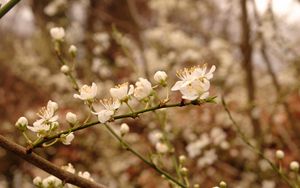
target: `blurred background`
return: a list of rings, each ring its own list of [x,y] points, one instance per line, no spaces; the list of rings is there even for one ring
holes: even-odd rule
[[[88,109],[79,101],[73,98],[73,90],[67,79],[60,71],[49,29],[56,26],[65,27],[66,37],[64,44],[65,57],[71,61],[67,52],[70,45],[75,45],[78,49],[78,55],[72,63],[80,83],[90,85],[93,81],[98,85],[100,98],[109,95],[109,89],[116,84],[127,82],[134,83],[140,76],[153,81],[153,74],[158,70],[168,71],[169,83],[174,84],[177,78],[175,74],[178,69],[206,63],[217,67],[211,86],[211,95],[217,95],[218,103],[170,110],[162,112],[166,119],[166,124],[163,128],[153,114],[146,114],[135,120],[130,119],[113,123],[117,126],[124,121],[130,125],[131,133],[125,137],[132,146],[145,155],[154,150],[158,135],[163,131],[167,132],[174,147],[176,156],[186,155],[191,184],[199,183],[203,188],[213,187],[223,180],[232,188],[283,188],[287,187],[265,161],[249,149],[240,139],[220,103],[220,96],[224,95],[234,117],[247,137],[271,160],[277,163],[273,155],[278,148],[287,154],[281,164],[284,170],[294,178],[287,168],[292,160],[300,160],[300,32],[300,0],[107,0],[23,0],[6,15],[0,21],[0,134],[24,146],[26,141],[13,125],[20,116],[26,116],[32,123],[37,117],[35,113],[51,99],[59,104],[60,120],[63,128],[65,114],[69,111],[76,113],[83,121],[88,115]],[[57,144],[49,148],[36,150],[39,154],[58,165],[73,164],[76,169],[90,172],[95,180],[111,187],[143,187],[147,188],[160,187],[169,187],[166,181],[134,156],[124,151],[116,141],[101,127],[93,127],[76,133],[76,137],[71,146]],[[0,148],[0,187],[6,188],[33,187],[32,180],[35,176],[48,176],[44,172]],[[165,169],[175,174],[167,154],[161,159]],[[180,100],[180,95],[172,91],[172,100]],[[3,5],[8,0],[1,0]]]

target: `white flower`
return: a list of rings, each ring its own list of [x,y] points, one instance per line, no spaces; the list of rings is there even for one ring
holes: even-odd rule
[[[77,52],[77,47],[75,45],[71,45],[68,50],[69,53],[73,56],[75,56]]]
[[[75,173],[75,169],[71,163],[68,163],[68,165],[60,167],[62,168],[62,169],[67,171],[73,174]]]
[[[66,118],[67,122],[73,125],[77,123],[77,115],[71,112],[69,112],[66,114]]]
[[[217,160],[218,156],[217,157],[215,149],[212,149],[205,151],[203,157],[202,157],[197,161],[197,165],[200,167],[203,167],[207,165],[207,166],[211,165]]]
[[[151,94],[153,89],[152,90],[152,86],[151,84],[148,80],[143,78],[139,78],[139,82],[138,80],[135,85],[136,85],[136,88],[134,90],[134,97],[135,97],[139,100],[141,100],[147,97]]]
[[[87,179],[91,181],[94,181],[89,172],[85,171],[86,172],[80,172],[82,171],[78,172],[78,176],[82,177],[83,178]]]
[[[52,175],[46,178],[42,181],[42,186],[45,187],[49,187],[47,186],[51,187],[50,186],[54,187],[58,187],[62,185],[62,181],[56,177]]]
[[[45,133],[47,131],[54,129],[58,126],[58,121],[57,123],[58,117],[58,115],[55,115],[56,112],[58,108],[58,104],[50,100],[49,100],[47,104],[47,107],[43,107],[38,114],[38,115],[40,118],[40,119],[34,122],[33,125],[34,126],[28,126],[28,130],[29,129],[34,132],[37,132],[41,134]]]
[[[96,97],[97,93],[97,85],[94,83],[92,83],[92,86],[84,85],[81,87],[79,91],[80,95],[76,94],[74,94],[74,98],[76,98],[86,101],[90,101],[94,99]]]
[[[176,82],[174,86],[170,89],[173,91],[177,91],[178,90],[182,93],[182,97],[183,99],[194,100],[199,99],[197,98],[203,99],[207,98],[209,96],[209,92],[208,91],[210,87],[210,83],[209,80],[214,77],[213,76],[213,72],[215,71],[216,67],[214,66],[211,67],[210,71],[206,73],[206,69],[207,69],[206,64],[202,67],[196,66],[198,67],[185,68],[177,72],[177,77],[181,79],[181,80]]]
[[[99,112],[97,112],[98,119],[100,123],[105,123],[110,120],[112,116],[114,113],[113,111],[107,110],[102,110]]]
[[[203,148],[205,148],[210,142],[211,141],[208,135],[204,133],[204,134],[201,135],[200,139],[197,140],[188,144],[186,147],[186,149],[190,158],[194,158],[202,153]]]
[[[34,185],[39,186],[42,182],[42,181],[41,177],[38,176],[33,179],[33,183]]]
[[[104,123],[105,123],[110,120],[116,111],[120,106],[121,104],[119,100],[114,98],[107,98],[109,99],[104,99],[100,101],[104,107],[106,109],[104,109],[96,113],[92,112],[98,116],[98,118],[99,122]]]
[[[118,99],[122,101],[124,101],[128,100],[131,95],[133,94],[134,90],[134,86],[132,85],[128,85],[127,81],[126,83],[120,84],[122,85],[115,86],[115,87],[110,89],[110,93],[112,97]]]
[[[24,131],[26,130],[28,125],[28,121],[27,118],[23,117],[20,117],[15,124],[16,127],[21,130]]]
[[[70,71],[70,69],[68,65],[63,65],[62,67],[61,65],[60,71],[65,74],[69,73]]]
[[[168,152],[168,146],[166,144],[159,142],[158,142],[155,147],[158,153],[159,153],[163,154]]]
[[[276,153],[276,158],[280,160],[284,158],[285,155],[283,151],[281,150],[277,150]]]
[[[115,111],[120,108],[121,104],[119,100],[115,98],[107,98],[109,99],[104,99],[100,100],[101,104],[103,105],[106,110]]]
[[[72,141],[74,138],[75,137],[73,132],[70,133],[66,135],[64,134],[62,134],[60,139],[63,144],[66,145],[70,145]]]
[[[65,33],[64,28],[60,27],[53,27],[55,28],[51,28],[50,31],[51,37],[55,40],[62,41],[65,36]]]
[[[167,76],[166,72],[162,71],[157,71],[154,75],[154,80],[159,83],[161,84],[165,84],[167,77]]]
[[[296,161],[292,161],[290,164],[290,168],[291,170],[296,172],[299,171],[299,163]]]
[[[129,124],[123,123],[122,123],[120,127],[120,133],[122,136],[128,133],[130,129],[128,125]]]

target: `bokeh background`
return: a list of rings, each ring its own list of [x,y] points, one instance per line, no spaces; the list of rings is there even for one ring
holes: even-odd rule
[[[205,63],[218,66],[211,85],[211,96],[216,95],[218,103],[201,106],[167,110],[162,114],[166,116],[166,124],[163,128],[153,114],[146,114],[135,120],[116,121],[113,126],[117,127],[123,122],[130,124],[131,132],[126,139],[132,146],[145,155],[154,150],[157,136],[163,130],[167,132],[175,149],[175,156],[186,155],[190,181],[199,184],[204,188],[215,186],[222,180],[227,182],[230,188],[283,188],[287,187],[265,161],[255,154],[241,141],[220,102],[220,96],[224,95],[231,111],[243,131],[254,145],[258,146],[269,159],[277,163],[273,155],[278,148],[287,154],[282,162],[283,169],[289,174],[288,166],[291,160],[300,160],[300,23],[300,1],[293,0],[118,0],[23,0],[13,10],[0,20],[0,133],[10,139],[25,146],[25,140],[13,125],[20,116],[26,116],[32,123],[37,117],[35,113],[51,99],[58,103],[61,126],[66,125],[64,117],[67,112],[71,111],[77,114],[83,122],[88,115],[88,109],[79,101],[73,98],[73,90],[67,78],[59,71],[60,67],[54,52],[53,42],[49,33],[50,28],[56,26],[64,27],[66,31],[66,38],[64,43],[65,57],[70,60],[67,50],[70,45],[77,45],[78,55],[72,63],[75,67],[76,76],[82,84],[97,83],[99,90],[99,98],[109,96],[109,89],[116,84],[127,82],[134,83],[138,77],[144,77],[153,81],[153,75],[158,69],[168,72],[170,85],[175,83],[177,69]],[[152,170],[135,157],[123,150],[117,142],[101,127],[96,126],[76,133],[76,137],[71,146],[57,144],[49,148],[36,150],[39,154],[58,165],[73,164],[76,169],[90,172],[95,180],[111,187],[142,187],[149,188],[170,186]],[[0,148],[0,187],[6,188],[33,187],[32,180],[35,176],[48,176],[44,172]],[[170,162],[171,154],[162,158],[164,167],[174,174]],[[172,93],[172,100],[180,100],[178,93]],[[1,0],[2,5],[8,1]]]

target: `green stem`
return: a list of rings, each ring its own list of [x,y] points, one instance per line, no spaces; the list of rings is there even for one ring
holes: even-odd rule
[[[10,0],[10,1],[6,3],[3,7],[0,8],[0,19],[8,12],[18,3],[21,1],[19,0]]]
[[[118,119],[131,118],[135,118],[137,115],[152,111],[154,111],[160,109],[178,107],[180,107],[192,105],[201,105],[205,103],[213,103],[214,101],[214,97],[203,100],[197,102],[193,101],[185,103],[181,102],[172,104],[160,105],[160,104],[155,106],[137,111],[136,111],[133,113],[128,113],[126,114],[113,116],[112,119],[116,120]],[[95,121],[90,123],[84,124],[80,126],[71,128],[71,130],[69,129],[45,138],[42,138],[34,143],[32,145],[29,149],[33,149],[39,147],[45,142],[47,142],[56,138],[58,138],[63,134],[65,134],[69,132],[69,131],[74,132],[90,127],[101,123],[99,121]]]
[[[29,144],[33,143],[32,142],[25,132],[22,132],[22,133],[24,137],[28,143]]]
[[[275,171],[283,180],[286,183],[291,187],[296,187],[290,181],[285,174],[282,173],[280,169],[267,158],[264,155],[261,151],[251,144],[247,137],[246,136],[241,130],[240,127],[235,120],[231,114],[231,113],[228,108],[226,103],[224,97],[222,97],[222,103],[223,107],[225,110],[228,116],[235,128],[238,134],[244,143],[251,149],[263,159],[267,161],[268,164],[272,167],[273,171]]]
[[[136,151],[116,133],[111,127],[106,124],[104,124],[105,128],[118,140],[125,149],[129,151],[140,159],[146,164],[152,168],[160,174],[164,176],[171,181],[181,187],[185,188],[187,187],[180,182],[174,178],[166,172],[161,169],[151,162],[149,161],[145,158],[139,153]]]

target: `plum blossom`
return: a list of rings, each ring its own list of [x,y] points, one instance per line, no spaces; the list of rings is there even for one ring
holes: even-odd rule
[[[166,79],[167,79],[167,75],[166,72],[162,71],[157,71],[154,75],[154,80],[159,83],[163,85],[165,85]]]
[[[123,123],[122,123],[120,127],[120,134],[123,136],[128,133],[130,129],[128,125],[129,124]]]
[[[68,134],[65,134],[61,135],[60,141],[65,145],[70,145],[72,141],[74,138],[75,137],[73,132],[72,132]]]
[[[57,119],[58,121],[58,115],[55,115],[56,111],[57,111],[58,107],[57,103],[53,102],[54,101],[49,100],[47,104],[47,107],[43,107],[37,115],[41,118],[40,119],[34,122],[33,125],[34,126],[28,126],[28,130],[29,129],[34,132],[38,132],[39,134],[43,134],[48,131],[55,129],[58,125]]]
[[[100,101],[104,107],[106,109],[104,109],[96,113],[92,112],[98,116],[98,118],[99,122],[104,123],[105,123],[110,120],[116,111],[116,110],[120,108],[121,104],[119,100],[114,98],[107,98],[109,99],[104,99]]]
[[[205,64],[203,67],[197,66],[189,68],[185,68],[177,72],[177,77],[182,80],[176,82],[174,86],[170,90],[175,91],[179,90],[183,96],[181,97],[184,99],[190,100],[203,99],[207,98],[209,95],[210,81],[213,77],[213,72],[215,71],[216,67],[213,65],[210,70],[206,72],[207,67]]]
[[[76,98],[86,101],[93,101],[97,94],[97,85],[94,83],[92,83],[92,86],[84,85],[80,88],[79,93],[81,94],[77,95],[79,94],[74,94],[74,98]]]
[[[71,112],[69,112],[66,114],[66,118],[67,122],[73,125],[77,123],[77,115]]]
[[[65,36],[65,32],[64,28],[60,27],[53,27],[55,28],[51,28],[50,31],[51,36],[54,40],[61,41],[62,41]]]
[[[16,127],[22,131],[25,131],[26,130],[28,125],[28,121],[27,118],[23,117],[20,117],[15,124]]]
[[[139,82],[138,80],[135,85],[136,85],[136,88],[134,90],[134,97],[135,97],[139,100],[141,100],[149,96],[152,92],[153,91],[151,83],[146,79],[144,78],[139,78]]]
[[[126,83],[121,84],[116,86],[115,87],[110,89],[110,93],[112,97],[120,100],[121,101],[127,101],[133,93],[134,91],[134,87],[133,85],[129,85],[127,81]]]

